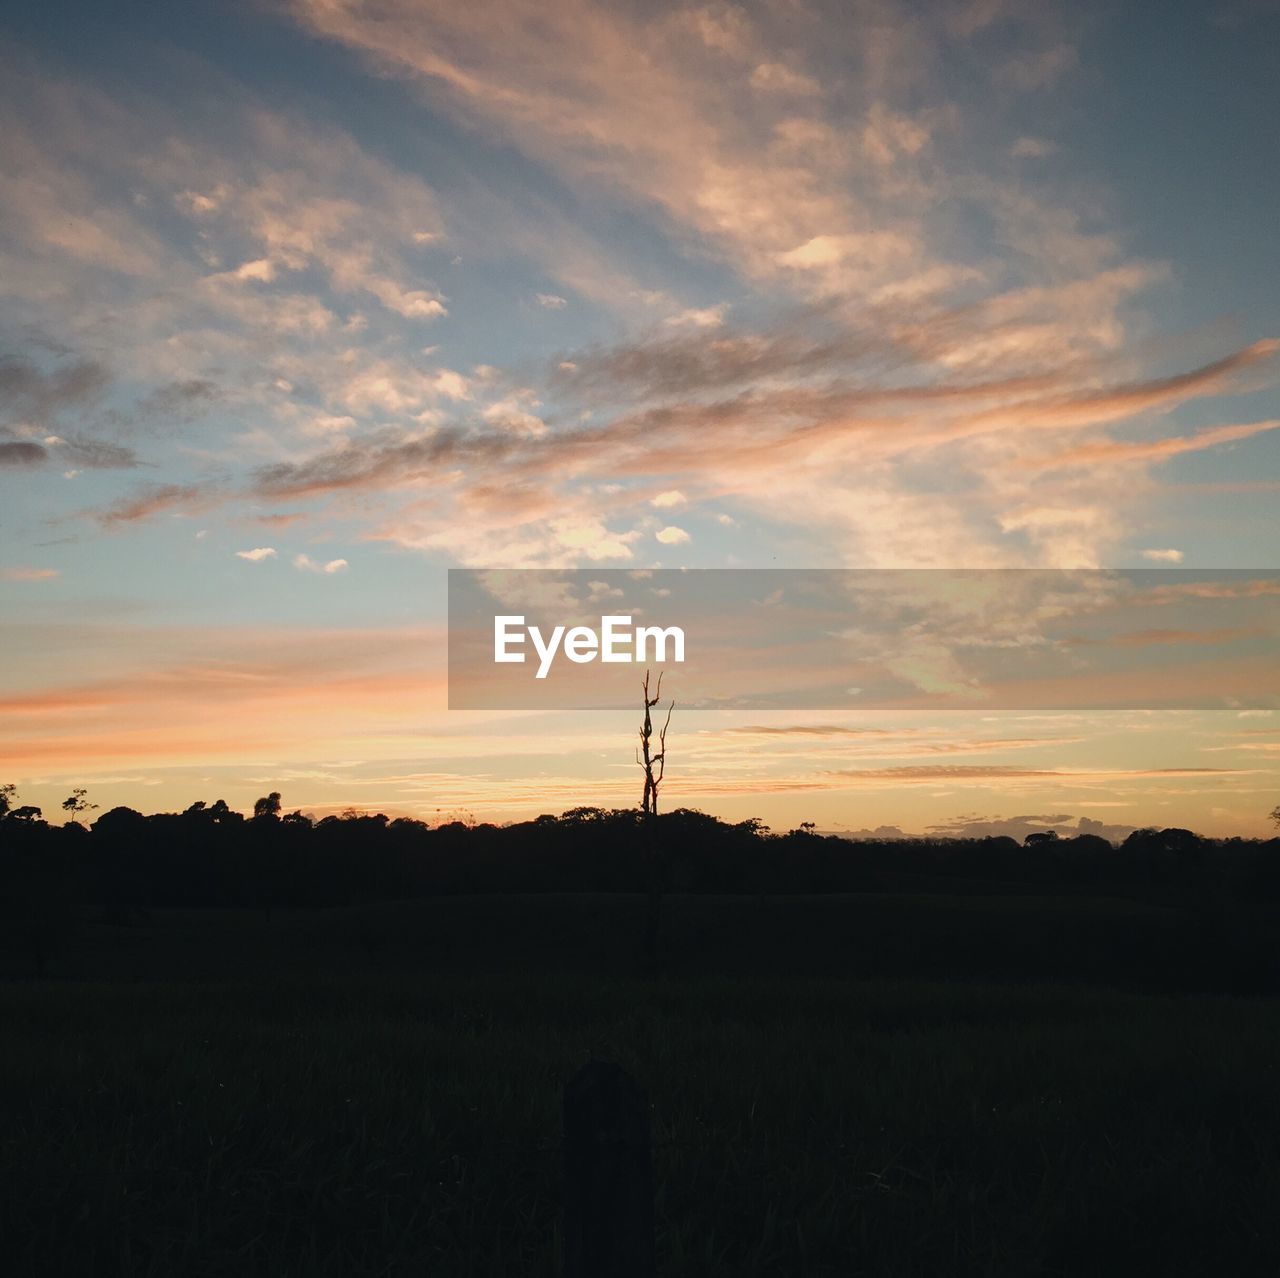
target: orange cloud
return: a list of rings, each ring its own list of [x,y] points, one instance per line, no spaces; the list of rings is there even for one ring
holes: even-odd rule
[[[15,774],[52,771],[70,773],[127,761],[133,765],[178,766],[218,758],[331,758],[346,751],[400,752],[446,702],[444,674],[432,653],[441,651],[438,630],[321,632],[272,632],[220,629],[201,633],[159,632],[137,635],[138,656],[148,652],[155,665],[139,666],[95,682],[58,684],[0,695],[0,759]]]
[[[1131,442],[1108,440],[1093,441],[1044,459],[1026,459],[1021,464],[1030,468],[1045,469],[1074,465],[1094,465],[1100,463],[1157,462],[1185,453],[1198,451],[1249,438],[1280,428],[1280,419],[1271,419],[1260,422],[1218,426],[1187,436],[1178,436],[1149,441]]]

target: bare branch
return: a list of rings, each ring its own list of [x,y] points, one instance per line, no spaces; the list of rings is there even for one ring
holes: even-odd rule
[[[659,787],[665,775],[665,741],[675,704],[673,699],[659,733],[659,750],[655,753],[651,752],[653,725],[650,711],[653,706],[659,704],[663,672],[659,671],[654,696],[650,697],[650,671],[646,670],[642,685],[644,717],[639,733],[639,747],[636,752],[637,763],[644,769],[645,777],[641,811],[647,816],[656,815]]]

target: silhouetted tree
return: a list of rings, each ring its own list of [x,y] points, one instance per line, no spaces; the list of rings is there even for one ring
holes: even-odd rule
[[[253,860],[245,870],[252,883],[253,892],[269,923],[274,908],[285,895],[290,868],[287,850],[289,833],[280,820],[281,794],[274,791],[255,801],[250,828],[250,845]]]
[[[651,741],[653,730],[650,710],[660,702],[662,674],[660,670],[654,695],[649,697],[650,673],[646,670],[643,686],[644,719],[640,731],[640,747],[637,753],[637,762],[644,770],[644,787],[642,799],[642,812],[650,816],[657,816],[659,788],[665,774],[666,736],[675,702],[673,698],[659,736],[658,753],[651,753]]]
[[[139,812],[123,805],[103,813],[90,827],[98,854],[95,858],[97,895],[109,922],[128,924],[135,913],[145,915],[144,899],[147,887],[148,820]]]
[[[271,792],[270,794],[255,801],[253,813],[254,820],[274,818],[278,818],[281,810],[281,792]]]
[[[231,809],[225,800],[220,798],[207,808],[205,812],[209,820],[216,824],[243,824],[244,818],[241,813]]]
[[[659,735],[658,752],[652,753],[653,727],[650,710],[660,702],[662,674],[660,670],[654,695],[650,697],[650,674],[647,669],[642,687],[644,712],[636,761],[644,770],[644,784],[641,809],[644,820],[645,840],[650,879],[646,920],[645,947],[646,960],[651,968],[656,967],[666,866],[659,834],[655,827],[658,810],[659,788],[665,775],[666,735],[675,703],[673,698]]]
[[[50,951],[64,923],[68,892],[62,864],[38,806],[17,804],[16,786],[7,784],[0,788],[0,921],[0,937],[24,951],[37,976],[44,976]]]
[[[77,817],[88,811],[96,809],[98,805],[86,801],[87,788],[81,787],[73,788],[72,794],[61,803],[62,810],[72,817]]]

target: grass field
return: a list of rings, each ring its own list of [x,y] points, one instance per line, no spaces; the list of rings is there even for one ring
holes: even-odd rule
[[[68,937],[50,978],[0,984],[0,1214],[7,1271],[25,1274],[284,1275],[551,1275],[559,1272],[559,1109],[562,1084],[592,1055],[618,1060],[648,1089],[653,1111],[659,1267],[663,1275],[1274,1274],[1280,1251],[1280,1003],[1270,1000],[1039,980],[996,982],[988,975],[993,917],[1024,959],[1084,934],[1106,947],[1120,934],[1163,935],[1164,922],[1137,907],[1018,901],[880,902],[886,935],[933,937],[907,979],[859,974],[830,936],[853,931],[867,902],[794,903],[791,922],[752,902],[683,902],[672,908],[667,975],[644,980],[621,959],[637,902],[560,899],[426,903],[264,919],[246,915],[164,915],[127,930],[85,923]],[[759,971],[759,930],[813,938],[785,976]],[[946,978],[939,931],[956,947],[988,937],[963,981]],[[727,958],[709,961],[719,937]]]

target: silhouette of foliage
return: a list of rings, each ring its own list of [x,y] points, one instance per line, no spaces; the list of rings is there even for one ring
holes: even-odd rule
[[[439,825],[350,809],[315,821],[297,810],[281,815],[280,795],[274,792],[257,802],[250,820],[221,800],[193,803],[182,812],[147,815],[119,806],[98,815],[89,830],[74,821],[60,827],[45,823],[38,807],[21,804],[14,786],[0,787],[0,857],[7,882],[17,860],[37,855],[59,865],[68,899],[97,904],[122,923],[159,906],[318,906],[441,894],[507,892],[648,892],[645,815],[638,810],[581,806],[506,825],[451,820]],[[1280,840],[1206,839],[1181,828],[1135,830],[1119,848],[1092,834],[1046,839],[1031,835],[1023,847],[1011,838],[854,840],[819,833],[809,821],[786,833],[773,833],[757,818],[731,824],[690,808],[647,816],[663,852],[665,887],[675,892],[780,894],[891,890],[973,891],[973,885],[1007,883],[1058,889],[1163,892],[1170,900],[1207,886],[1238,899],[1280,900]],[[72,796],[80,806],[63,809],[80,815],[87,808],[82,790]]]

